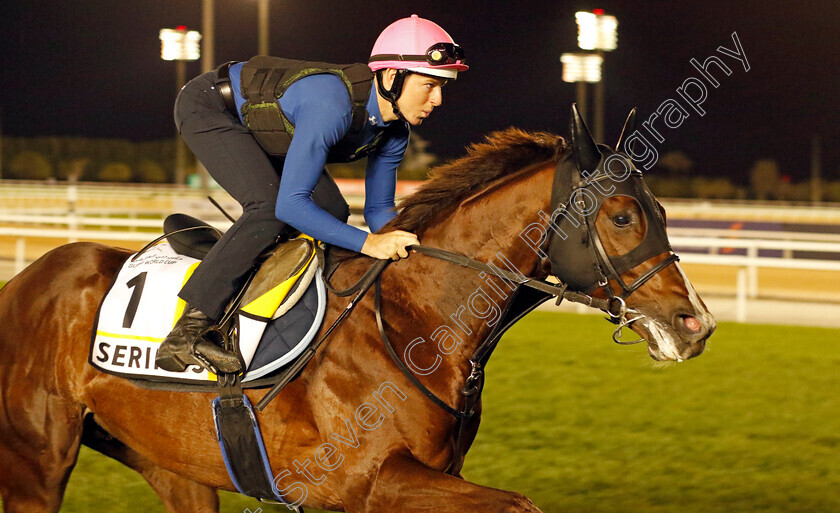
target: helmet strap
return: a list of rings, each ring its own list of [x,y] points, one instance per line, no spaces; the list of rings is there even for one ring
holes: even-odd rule
[[[389,90],[385,88],[383,82],[383,74],[385,70],[376,70],[377,87],[378,93],[391,104],[394,113],[400,121],[407,122],[407,121],[400,111],[396,103],[402,93],[405,78],[409,72],[403,69],[397,69],[392,85]]]

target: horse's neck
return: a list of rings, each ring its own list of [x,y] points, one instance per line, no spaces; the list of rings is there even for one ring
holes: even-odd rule
[[[520,235],[532,222],[544,225],[539,216],[539,210],[548,210],[553,164],[460,206],[444,220],[424,232],[421,241],[423,245],[447,249],[496,266],[502,270],[517,271],[526,276],[533,275],[539,260],[538,254]],[[431,263],[423,257],[415,258],[416,272],[430,277],[433,289],[423,292],[431,295],[422,309],[424,313],[434,309],[441,331],[438,338],[446,343],[445,336],[460,337],[461,342],[448,358],[454,363],[469,358],[489,333],[512,296],[510,285],[478,271],[446,262]]]

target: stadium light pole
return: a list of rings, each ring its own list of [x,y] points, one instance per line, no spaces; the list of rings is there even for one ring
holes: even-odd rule
[[[174,61],[176,65],[176,95],[186,82],[186,62],[198,60],[200,56],[200,48],[199,43],[202,37],[198,31],[188,31],[186,26],[180,26],[175,29],[161,29],[159,36],[161,43],[161,59],[168,61]],[[180,135],[176,135],[175,182],[182,185],[185,181],[186,155],[187,150],[184,142]]]
[[[269,55],[269,0],[258,0],[258,55]]]
[[[201,53],[202,53],[201,68],[202,73],[209,72],[215,68],[215,59],[214,0],[202,0],[202,31],[203,35]]]
[[[822,199],[822,188],[821,171],[822,167],[821,150],[821,139],[819,135],[814,135],[811,142],[811,199],[812,205],[818,205]]]
[[[3,173],[2,174],[3,169],[2,164],[2,111],[0,111],[0,179],[2,179]]]
[[[578,45],[581,49],[592,51],[603,58],[604,52],[612,51],[617,48],[617,29],[618,23],[616,17],[605,14],[604,9],[596,9],[591,12],[581,11],[577,12],[575,16],[578,29]],[[594,136],[597,142],[603,142],[604,138],[604,82],[603,77],[594,84],[595,93],[594,98]]]
[[[588,110],[586,83],[599,83],[602,78],[602,67],[603,57],[597,54],[583,53],[563,53],[560,59],[563,65],[562,78],[563,82],[573,83],[577,83],[577,103],[578,109],[582,117],[586,118]]]
[[[201,69],[202,73],[209,72],[215,68],[215,0],[202,0],[202,32],[204,37],[202,39],[202,48]],[[196,171],[200,178],[202,190],[209,191],[209,173],[201,162],[196,159]]]

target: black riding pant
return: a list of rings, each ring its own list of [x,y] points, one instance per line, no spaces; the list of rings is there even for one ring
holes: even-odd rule
[[[175,102],[175,123],[186,143],[216,181],[243,206],[243,214],[214,246],[179,293],[179,297],[215,320],[219,320],[232,296],[238,291],[260,254],[281,236],[286,236],[291,229],[274,215],[283,163],[282,158],[270,158],[261,148],[247,127],[225,109],[223,101],[216,86],[216,71],[211,71],[195,78],[182,89]],[[344,222],[349,218],[349,208],[333,180],[325,170],[321,176],[312,196],[316,204]]]

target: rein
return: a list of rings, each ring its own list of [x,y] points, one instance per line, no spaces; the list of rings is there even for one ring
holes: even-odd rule
[[[355,285],[343,290],[336,290],[325,280],[331,292],[341,297],[345,297],[355,293],[354,297],[321,338],[313,344],[284,372],[282,377],[255,406],[261,412],[268,404],[305,366],[321,345],[350,313],[371,287],[375,284],[374,307],[376,320],[380,336],[391,359],[406,378],[434,404],[456,419],[458,427],[454,437],[454,459],[447,471],[454,475],[459,472],[458,460],[462,452],[468,421],[475,415],[483,387],[484,377],[484,366],[499,339],[495,330],[491,332],[473,353],[470,359],[471,370],[460,391],[465,400],[460,411],[447,404],[430,390],[418,379],[398,356],[391,341],[386,332],[381,310],[382,282],[381,277],[391,260],[376,260]],[[626,318],[627,313],[637,313],[627,308],[623,297],[613,295],[608,299],[600,299],[587,294],[568,290],[568,284],[554,284],[538,279],[525,277],[451,251],[420,245],[411,245],[408,249],[427,256],[490,274],[498,278],[540,291],[556,298],[557,305],[565,300],[600,309],[610,315],[609,320],[619,325],[613,337],[616,342],[621,343],[617,338],[622,328],[632,323],[638,317]],[[644,281],[670,263],[672,259],[666,259],[667,264],[661,264],[645,275]]]
[[[381,309],[381,297],[382,291],[381,273],[375,277],[375,291],[374,304],[376,320],[380,336],[389,355],[396,366],[415,388],[424,394],[431,402],[456,419],[457,427],[453,440],[454,448],[452,461],[447,469],[448,474],[456,475],[460,470],[459,460],[463,452],[468,422],[476,413],[484,381],[484,367],[501,335],[497,332],[499,325],[490,333],[473,353],[469,360],[471,367],[470,373],[461,388],[461,393],[465,398],[461,411],[457,410],[438,397],[418,379],[398,356],[385,330]],[[568,290],[568,284],[553,284],[542,280],[524,277],[498,268],[460,254],[437,248],[420,245],[411,245],[408,249],[431,257],[490,274],[498,278],[532,288],[557,298],[556,302],[558,306],[564,299],[603,310],[619,323],[619,330],[637,319],[626,320],[627,307],[623,299],[616,296],[605,300],[582,293]]]
[[[326,285],[331,292],[340,297],[346,297],[355,293],[354,297],[321,338],[313,344],[288,368],[284,371],[282,377],[255,406],[261,412],[275,396],[299,373],[321,345],[350,313],[364,296],[371,286],[375,284],[375,312],[380,335],[389,354],[397,366],[415,387],[426,395],[431,401],[451,415],[460,420],[468,419],[474,415],[474,410],[466,408],[460,412],[449,406],[422,384],[398,357],[385,331],[381,313],[381,274],[391,262],[390,260],[376,260],[354,285],[344,290],[337,290],[325,279]],[[606,311],[610,316],[623,318],[625,309],[623,300],[615,302],[597,298],[581,293],[568,290],[565,284],[554,284],[541,280],[524,277],[495,267],[460,254],[437,248],[420,245],[411,245],[409,249],[428,256],[491,274],[496,277],[541,291],[557,298],[556,304],[560,304],[564,299]],[[483,362],[488,358],[494,344],[493,337],[489,336],[477,349],[470,360],[472,368],[461,393],[468,397],[475,394],[480,388],[479,384],[483,378]],[[615,307],[619,312],[613,313]]]
[[[484,272],[505,280],[517,283],[549,294],[556,297],[558,306],[563,300],[582,304],[591,307],[600,309],[612,315],[613,309],[619,306],[618,302],[596,298],[584,293],[568,290],[568,284],[555,284],[542,280],[524,277],[508,271],[503,270],[460,254],[437,248],[420,245],[412,245],[409,249],[428,256]]]
[[[378,278],[384,270],[391,262],[390,260],[376,260],[354,286],[342,291],[337,291],[329,285],[329,289],[341,297],[345,297],[355,293],[355,295],[339,316],[328,329],[326,333],[316,342],[310,345],[289,367],[284,370],[281,378],[256,405],[257,411],[262,411],[269,403],[306,365],[320,346],[352,311],[373,284],[374,281],[379,282]],[[325,284],[329,284],[329,280],[325,280]]]
[[[427,256],[490,274],[498,278],[529,287],[556,297],[557,306],[564,300],[582,304],[603,310],[613,318],[620,319],[623,327],[632,322],[624,320],[627,310],[624,300],[618,297],[604,300],[583,293],[568,290],[568,284],[553,284],[542,280],[524,277],[498,268],[458,253],[422,245],[411,245],[408,249]],[[375,314],[381,338],[392,360],[411,383],[436,405],[457,419],[462,420],[469,419],[476,412],[466,404],[463,410],[459,411],[448,405],[425,386],[419,380],[402,361],[396,353],[385,329],[381,311],[381,274],[375,277]],[[470,359],[471,371],[462,389],[462,394],[468,397],[473,395],[480,387],[480,383],[483,379],[483,367],[495,344],[492,332],[474,352]]]
[[[628,285],[622,279],[621,272],[607,254],[592,220],[587,216],[581,216],[585,247],[589,250],[597,281],[596,289],[602,289],[608,298],[600,299],[586,293],[569,290],[569,284],[562,282],[556,284],[514,273],[451,251],[420,245],[408,246],[409,250],[491,275],[503,280],[536,290],[548,296],[555,296],[557,306],[564,300],[600,309],[610,315],[607,319],[617,325],[612,338],[618,344],[635,344],[643,339],[628,342],[620,341],[621,330],[642,317],[638,311],[628,308],[625,299],[658,273],[678,259],[666,241],[667,256]],[[457,429],[453,437],[454,457],[447,471],[455,476],[460,470],[459,461],[463,452],[468,422],[476,413],[484,383],[484,367],[501,335],[498,324],[472,354],[469,360],[471,369],[460,390],[465,399],[461,410],[457,410],[438,397],[419,380],[399,357],[386,332],[381,310],[382,283],[381,276],[391,260],[377,260],[364,274],[355,285],[340,291],[331,286],[328,277],[325,281],[330,291],[341,297],[356,294],[327,332],[285,371],[281,379],[256,406],[261,411],[303,368],[319,347],[348,315],[371,287],[375,284],[374,310],[380,337],[392,361],[407,379],[434,404],[456,419]],[[553,230],[546,227],[547,234],[541,248],[550,250],[555,243]],[[560,202],[553,193],[552,201],[553,211],[559,212],[567,209],[568,205]],[[623,290],[617,295],[610,285],[611,280],[617,281]],[[647,252],[636,266],[652,257]],[[593,183],[579,183],[577,188],[585,188]],[[555,183],[560,175],[559,168],[555,174]]]

